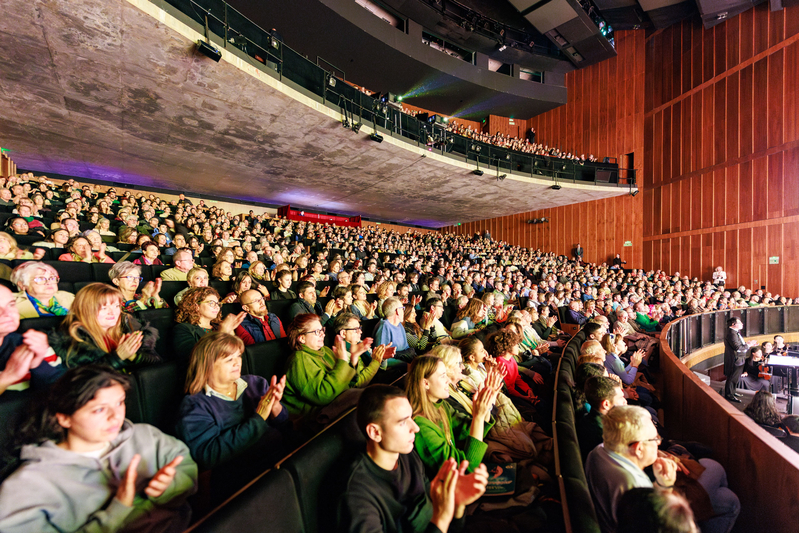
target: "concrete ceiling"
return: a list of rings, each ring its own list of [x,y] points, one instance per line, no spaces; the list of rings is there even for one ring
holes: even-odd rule
[[[5,3],[0,29],[0,142],[20,168],[281,205],[287,204],[317,210],[434,227],[625,194],[625,190],[603,186],[563,184],[561,191],[552,191],[550,181],[511,176],[499,183],[488,172],[482,177],[473,176],[470,167],[389,137],[381,145],[369,140],[366,126],[358,135],[341,127],[337,114],[281,84],[227,52],[218,64],[192,51],[196,34],[145,0],[14,0]]]

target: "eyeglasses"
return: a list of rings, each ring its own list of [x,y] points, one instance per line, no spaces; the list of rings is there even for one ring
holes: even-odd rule
[[[340,331],[362,331],[362,327],[360,326],[353,328],[345,328]]]
[[[247,303],[242,302],[242,305],[252,305],[261,303],[265,301],[266,300],[262,297],[260,298]]]
[[[655,438],[642,440],[640,441],[635,441],[631,443],[628,444],[628,446],[631,446],[639,442],[656,442],[657,447],[658,446],[662,443],[663,438],[659,435],[655,437]]]
[[[60,280],[60,278],[56,276],[51,276],[53,277],[37,277],[33,278],[33,282],[39,285],[42,285],[48,283],[58,283]]]
[[[210,300],[205,300],[207,301],[202,301],[201,304],[203,303],[207,304],[213,308],[218,308],[220,307],[220,303],[218,301]]]
[[[325,326],[321,328],[316,330],[309,331],[304,334],[308,335],[312,335],[323,336],[325,333]]]
[[[120,276],[120,278],[119,279],[136,280],[140,283],[142,282],[144,278],[139,276]]]

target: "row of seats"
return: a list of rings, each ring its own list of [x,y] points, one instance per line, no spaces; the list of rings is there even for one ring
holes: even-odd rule
[[[580,330],[567,344],[559,361],[555,386],[553,428],[556,450],[556,473],[560,484],[564,515],[571,524],[571,532],[576,533],[601,533],[585,474],[576,429],[576,417],[574,407],[574,389],[576,365],[580,348],[585,339],[585,332]]]

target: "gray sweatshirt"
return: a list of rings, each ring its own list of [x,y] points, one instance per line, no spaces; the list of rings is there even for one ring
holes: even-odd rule
[[[185,499],[195,491],[198,469],[184,443],[147,424],[134,424],[126,420],[118,436],[111,443],[111,447],[99,460],[62,449],[51,441],[38,445],[26,445],[21,451],[21,458],[24,462],[0,487],[0,533],[31,532],[103,532],[128,531],[161,533],[182,531],[188,524],[191,514]],[[184,457],[171,484],[160,497],[153,499],[144,494],[144,489],[157,471],[179,455]],[[142,455],[137,470],[137,493],[132,507],[127,507],[114,497],[133,455]]]

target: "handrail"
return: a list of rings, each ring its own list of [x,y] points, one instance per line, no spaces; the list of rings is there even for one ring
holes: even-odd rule
[[[726,468],[729,485],[741,500],[741,511],[735,531],[748,531],[795,532],[795,509],[799,499],[799,455],[773,437],[706,384],[682,363],[680,355],[685,356],[700,348],[723,342],[727,318],[738,315],[745,323],[745,336],[784,333],[799,331],[799,306],[755,308],[690,315],[669,323],[661,334],[660,343],[663,409],[665,425],[675,438],[700,441],[713,449],[714,457]]]
[[[177,9],[205,30],[207,20],[209,37],[225,48],[231,45],[256,61],[253,65],[266,71],[272,70],[280,81],[287,79],[321,98],[325,105],[342,113],[346,127],[369,123],[375,131],[404,139],[430,151],[453,157],[498,173],[514,173],[539,178],[549,178],[554,182],[589,183],[632,188],[636,182],[636,169],[620,169],[617,164],[597,163],[580,164],[570,160],[510,150],[447,131],[446,124],[426,122],[402,112],[385,101],[366,95],[285,44],[279,34],[262,29],[223,0],[149,0],[160,6],[168,5]]]

